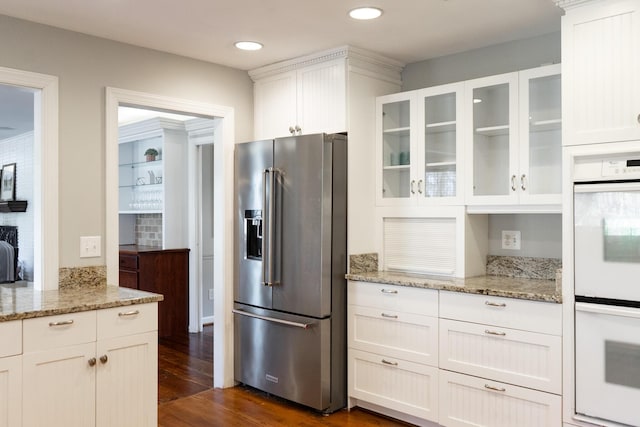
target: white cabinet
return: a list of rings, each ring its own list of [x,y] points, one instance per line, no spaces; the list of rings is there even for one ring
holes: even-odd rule
[[[121,426],[125,425],[152,426],[157,425],[157,303],[131,306],[30,319],[24,320],[23,389],[25,398],[22,403],[23,426]]]
[[[438,292],[433,290],[354,282],[348,282],[348,341],[349,397],[426,420],[438,422],[438,321],[437,317],[438,303]]]
[[[501,206],[534,205],[556,205],[546,210],[559,212],[561,200],[561,109],[560,65],[552,65],[529,70],[467,81],[465,92],[465,102],[471,114],[467,123],[467,186],[466,199],[468,205]],[[487,212],[494,211],[488,207]]]
[[[0,342],[2,342],[0,349],[0,427],[9,427],[20,426],[22,422],[22,383],[21,379],[22,375],[22,356],[20,355],[22,351],[22,321],[13,321],[0,323]]]
[[[462,201],[462,180],[459,176],[463,170],[462,139],[459,131],[460,125],[464,119],[462,105],[463,83],[458,83],[379,97],[376,101],[376,171],[377,205],[384,206],[456,204]]]
[[[119,210],[121,222],[134,221],[137,214],[162,214],[162,236],[164,249],[186,246],[186,183],[187,177],[186,166],[187,135],[183,122],[164,118],[154,118],[145,121],[121,126],[119,130]],[[159,153],[153,158],[146,155],[149,149]],[[133,234],[133,224],[129,233]],[[133,241],[120,243],[136,243]]]
[[[473,427],[477,426],[504,427],[557,427],[561,426],[561,396],[547,393],[476,377],[459,374],[445,370],[440,370],[440,391],[441,395],[440,418],[440,424],[449,427]]]
[[[564,145],[571,145],[636,140],[640,139],[640,0],[603,0],[591,1],[559,0],[558,4],[567,10],[562,19],[563,108],[565,118]]]
[[[256,139],[265,139],[303,133],[308,134],[321,132],[332,133],[346,131],[346,59],[341,58],[315,64],[261,78],[260,73],[264,70],[258,70],[250,72],[255,81],[254,90],[254,134]]]

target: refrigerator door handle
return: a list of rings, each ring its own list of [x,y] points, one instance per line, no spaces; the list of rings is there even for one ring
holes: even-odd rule
[[[272,286],[278,283],[274,280],[274,247],[275,241],[274,237],[275,225],[275,178],[276,170],[273,168],[268,168],[263,171],[263,225],[262,252],[262,284],[265,286]]]
[[[272,322],[289,326],[292,326],[304,329],[308,329],[311,325],[311,324],[302,323],[273,318],[252,313],[247,312],[243,310],[237,309],[233,309],[232,312],[236,314],[254,318],[258,319]]]

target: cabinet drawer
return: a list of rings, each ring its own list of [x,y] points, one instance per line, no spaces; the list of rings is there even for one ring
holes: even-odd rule
[[[413,313],[437,317],[438,315],[438,291],[434,290],[411,287],[388,285],[375,283],[355,282],[349,282],[348,303],[360,306],[374,307],[408,313]]]
[[[438,422],[438,369],[433,367],[352,349],[349,349],[349,396],[428,420]]]
[[[562,305],[558,304],[517,299],[440,291],[440,317],[445,318],[498,326],[556,335],[562,335]]]
[[[96,340],[96,311],[86,311],[82,312],[28,319],[23,321],[24,336],[24,353],[64,347],[71,345],[91,342]]]
[[[119,270],[119,286],[134,289],[138,288],[138,272]]]
[[[14,320],[16,321],[0,322],[0,342],[2,343],[0,346],[0,357],[2,357],[20,354],[22,351],[22,320]]]
[[[147,304],[143,304],[124,306],[111,308],[97,311],[97,335],[99,339],[109,338],[119,336],[123,336],[153,331],[157,330],[158,314],[157,303],[151,303]]]
[[[443,426],[456,427],[484,426],[489,427],[538,427],[561,426],[561,396],[538,391],[442,370],[440,370],[440,386],[441,394],[439,423]]]
[[[119,267],[122,269],[126,269],[137,270],[138,266],[138,255],[120,254],[119,257]]]
[[[561,337],[552,335],[527,332],[519,330],[440,319],[440,368],[497,380],[553,393],[560,394],[562,389],[561,378],[562,359],[561,354]]]
[[[349,305],[348,310],[349,326],[348,331],[349,347],[415,362],[427,364],[438,367],[438,319],[433,317],[373,308]]]

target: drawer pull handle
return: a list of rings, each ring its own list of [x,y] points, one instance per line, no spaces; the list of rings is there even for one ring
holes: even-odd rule
[[[124,312],[119,312],[118,315],[120,317],[126,317],[138,315],[140,313],[139,310],[132,310],[134,311]]]
[[[398,366],[398,363],[396,362],[392,362],[384,359],[383,358],[381,362],[384,364],[392,366]]]
[[[489,301],[485,301],[485,305],[489,306],[498,307],[506,307],[506,304],[504,303],[497,303]]]
[[[487,389],[500,392],[504,392],[507,390],[504,388],[500,388],[488,385],[489,384],[485,384],[484,387]]]
[[[381,316],[387,318],[397,319],[398,317],[397,315],[393,315],[385,313],[381,313]]]
[[[498,332],[489,330],[485,330],[486,335],[487,334],[501,336],[506,336],[506,333],[504,332]]]
[[[383,289],[385,288],[381,289],[382,294],[383,293],[390,294],[397,294],[398,292],[397,290]]]
[[[96,365],[96,359],[94,356],[92,359],[91,357],[88,361],[89,366],[91,366],[92,367]]]
[[[65,320],[67,321],[49,322],[49,326],[51,327],[64,326],[72,325],[74,322],[74,320]]]

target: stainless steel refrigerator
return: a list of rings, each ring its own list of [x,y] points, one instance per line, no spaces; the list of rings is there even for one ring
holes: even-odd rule
[[[235,380],[280,397],[329,413],[346,406],[346,199],[347,139],[345,135],[314,134],[237,144],[235,150],[235,184],[236,204],[235,231],[236,245],[234,281],[234,320]]]

